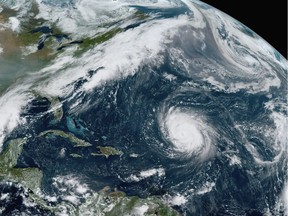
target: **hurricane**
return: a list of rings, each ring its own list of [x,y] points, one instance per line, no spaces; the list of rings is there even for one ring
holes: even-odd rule
[[[0,0],[0,211],[0,215],[93,215],[98,216],[143,215],[184,216],[205,215],[288,215],[288,195],[287,78],[288,61],[276,50],[252,30],[226,14],[198,0],[147,0],[143,1],[117,0],[62,0]]]

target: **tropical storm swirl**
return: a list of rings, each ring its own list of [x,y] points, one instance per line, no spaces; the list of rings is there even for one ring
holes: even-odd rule
[[[205,111],[199,109],[199,107],[197,111],[197,107],[201,106],[205,107],[205,103],[200,105],[201,101],[185,101],[190,97],[196,96],[197,93],[193,95],[187,91],[188,92],[183,91],[181,96],[183,97],[179,96],[173,100],[179,100],[177,105],[170,107],[166,107],[160,111],[158,119],[159,119],[159,125],[163,134],[164,139],[166,143],[170,143],[170,156],[191,157],[198,158],[199,160],[203,160],[207,159],[212,156],[215,151],[215,145],[216,141],[215,132],[211,127],[208,120],[205,117]],[[196,104],[196,111],[193,110],[193,108]],[[186,105],[183,106],[184,101]]]
[[[196,0],[157,0],[134,1],[126,0],[67,0],[63,1],[45,0],[0,0],[0,215],[117,215],[172,215],[288,215],[287,74],[287,60],[257,34],[237,21],[213,7]]]

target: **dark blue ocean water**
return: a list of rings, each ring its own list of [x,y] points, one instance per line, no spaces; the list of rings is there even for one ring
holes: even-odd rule
[[[62,195],[52,184],[52,178],[56,176],[74,175],[93,190],[98,191],[107,186],[123,191],[129,196],[148,197],[152,195],[167,195],[184,194],[188,200],[186,205],[176,208],[185,215],[264,215],[264,209],[268,206],[274,207],[283,187],[287,168],[284,163],[284,159],[280,158],[279,166],[273,166],[273,169],[256,164],[254,156],[247,149],[246,143],[251,144],[262,161],[272,162],[276,155],[271,143],[260,131],[269,127],[275,130],[275,125],[270,116],[271,112],[265,108],[265,103],[279,97],[284,98],[287,86],[283,85],[280,89],[271,88],[269,98],[265,92],[253,93],[243,90],[229,93],[215,88],[191,75],[200,73],[205,66],[205,62],[188,69],[192,71],[183,71],[180,66],[173,65],[167,49],[163,55],[165,63],[158,67],[144,66],[134,75],[122,80],[109,83],[88,93],[79,92],[76,96],[68,95],[59,99],[63,104],[63,118],[59,121],[55,120],[53,112],[49,112],[51,104],[48,98],[39,96],[23,108],[22,116],[28,121],[25,126],[16,128],[6,140],[17,138],[24,134],[29,138],[19,158],[17,168],[36,167],[43,171],[42,190],[49,195]],[[186,155],[175,152],[172,143],[162,131],[159,116],[167,114],[170,108],[176,108],[184,112],[193,112],[205,117],[205,122],[215,133],[212,145],[216,148],[214,156],[201,161],[196,155]],[[179,33],[175,38],[174,46],[182,49],[188,59],[209,58],[226,66],[219,52],[210,31],[208,31],[206,40],[210,43],[205,52],[201,52],[199,38]],[[9,193],[11,198],[0,200],[0,206],[5,206],[4,215],[14,215],[18,212],[26,212],[33,215],[46,215],[53,214],[40,207],[25,207],[22,195],[26,193],[19,185],[2,182],[0,186],[0,194]],[[163,9],[135,6],[131,6],[158,19],[172,18],[181,14],[190,13],[186,7]],[[56,135],[38,136],[42,131],[59,130],[73,135],[92,144],[90,147],[76,147],[67,139]],[[100,153],[96,146],[111,146],[125,153],[121,156],[92,156],[91,153]],[[165,170],[165,175],[155,175],[135,181],[131,181],[131,175],[137,176],[141,171],[160,168]],[[59,43],[69,35],[54,35],[50,27],[43,26],[34,30],[57,38]],[[43,3],[66,7],[75,7],[75,1],[47,1]],[[86,83],[88,79],[82,78],[72,84],[76,93]],[[209,193],[196,193],[208,183],[215,184]],[[241,165],[230,165],[229,155],[235,155],[240,159]],[[224,27],[218,30],[219,35],[224,41],[229,34]],[[100,69],[86,71],[91,79]],[[126,26],[126,30],[139,27],[142,22]],[[256,36],[248,29],[241,29],[251,37]],[[46,36],[39,43],[40,48],[44,47]],[[169,81],[164,75],[172,75],[176,78]],[[70,154],[79,154],[82,158],[73,158]],[[183,31],[193,29],[182,27]],[[78,101],[80,105],[72,107]],[[1,67],[9,67],[8,63]],[[20,63],[16,68],[22,68]],[[138,157],[131,157],[132,153]],[[244,129],[240,130],[239,124]]]
[[[89,94],[83,95],[76,100],[81,100],[82,107],[73,109],[68,108],[76,101],[64,102],[64,116],[61,122],[55,123],[52,114],[46,114],[37,120],[32,116],[30,126],[25,133],[37,134],[48,129],[56,129],[72,133],[79,138],[92,143],[92,147],[75,147],[66,139],[51,134],[44,137],[34,136],[27,143],[19,160],[19,167],[31,166],[40,168],[44,174],[42,185],[44,190],[49,194],[55,193],[50,180],[56,175],[77,175],[94,190],[99,190],[108,185],[112,188],[116,187],[129,195],[143,196],[184,193],[190,190],[201,188],[206,181],[213,181],[217,190],[201,195],[190,197],[187,205],[179,210],[189,215],[200,214],[204,215],[208,212],[219,212],[219,216],[226,211],[259,214],[265,206],[266,194],[265,188],[275,187],[275,193],[269,195],[272,201],[280,192],[283,183],[274,180],[274,176],[268,177],[263,181],[261,175],[265,170],[259,171],[256,167],[253,157],[244,146],[242,134],[235,130],[235,121],[244,123],[255,122],[260,125],[273,124],[267,117],[267,113],[264,108],[264,104],[269,99],[263,94],[250,94],[244,91],[233,93],[217,92],[213,90],[207,90],[206,83],[201,83],[199,88],[185,88],[185,91],[179,90],[187,80],[180,76],[176,80],[171,82],[164,78],[162,71],[170,72],[168,64],[161,69],[146,67],[134,76],[98,89]],[[185,111],[189,110],[196,111],[206,116],[208,121],[219,135],[214,141],[218,155],[206,161],[200,162],[193,156],[168,157],[171,150],[171,143],[167,142],[160,129],[158,118],[159,112],[166,112],[171,107],[176,107]],[[165,168],[165,176],[154,176],[135,182],[127,180],[130,176],[152,168]],[[101,156],[91,156],[91,153],[97,152],[96,146],[112,146],[124,152],[123,156],[112,156],[108,158]],[[254,142],[254,146],[265,160],[272,160],[275,155],[262,143],[260,138],[251,135],[250,141]],[[45,105],[50,106],[43,98],[33,102],[27,109],[27,115],[36,116],[46,111]],[[230,167],[225,151],[235,151],[242,162],[241,167],[235,166]],[[81,154],[83,158],[74,158],[68,155],[73,154]],[[59,152],[65,147],[65,157],[60,157]],[[139,155],[136,159],[129,155],[133,153]],[[247,171],[256,172],[252,177]],[[203,206],[196,209],[191,206]],[[227,138],[234,144],[228,143]],[[79,87],[79,83],[74,84]]]

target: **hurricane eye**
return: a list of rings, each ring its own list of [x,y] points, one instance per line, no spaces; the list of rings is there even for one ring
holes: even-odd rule
[[[214,149],[212,142],[213,137],[214,133],[212,129],[200,114],[176,108],[171,108],[165,116],[165,117],[160,120],[161,127],[165,138],[175,152],[182,155],[190,156],[192,155],[204,159],[210,156]]]
[[[168,134],[169,138],[177,151],[185,153],[190,153],[194,152],[198,150],[202,147],[204,143],[203,136],[201,133],[201,129],[197,122],[192,118],[195,116],[189,116],[188,114],[178,113],[174,113],[167,117],[166,121],[166,125],[168,130]]]

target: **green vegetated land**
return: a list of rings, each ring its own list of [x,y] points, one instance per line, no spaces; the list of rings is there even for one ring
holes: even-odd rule
[[[26,138],[21,138],[13,140],[12,140],[8,142],[7,146],[4,150],[0,155],[0,179],[9,180],[9,181],[18,182],[35,192],[40,188],[42,177],[43,176],[42,171],[37,168],[15,168],[17,164],[17,161],[22,151],[23,147],[23,146],[26,142]]]
[[[27,198],[32,201],[41,208],[48,210],[55,214],[59,213],[64,205],[72,215],[83,215],[89,208],[90,214],[107,216],[132,215],[139,211],[145,211],[145,215],[172,216],[180,215],[176,211],[163,202],[160,198],[154,196],[146,198],[132,197],[126,196],[125,192],[106,190],[108,191],[89,192],[86,197],[85,201],[77,206],[65,201],[51,205],[41,197],[38,193],[41,187],[41,183],[43,176],[43,172],[37,168],[17,168],[17,161],[22,152],[23,148],[27,141],[27,138],[21,138],[8,141],[5,145],[4,149],[0,154],[0,179],[19,183],[32,191]],[[12,54],[21,56],[23,47],[32,46],[37,46],[39,39],[43,34],[38,32],[36,33],[31,33],[32,30],[41,26],[49,26],[52,30],[53,34],[64,34],[56,25],[47,21],[47,20],[35,18],[39,12],[37,4],[33,3],[26,19],[21,20],[21,32],[14,32],[8,29],[0,30],[1,37],[0,44],[3,49],[3,56],[8,59]],[[78,47],[74,55],[80,55],[92,47],[107,41],[123,31],[123,29],[115,27],[90,38],[84,38],[82,42],[74,45]],[[25,57],[25,59],[41,59],[48,63],[57,56],[56,50],[59,45],[53,38],[49,38],[45,43],[45,47],[32,53]],[[92,144],[75,136],[74,134],[58,130],[49,130],[41,133],[37,136],[59,136],[71,142],[75,148],[84,147],[92,147]],[[107,158],[111,156],[121,156],[125,153],[110,146],[97,146],[97,152],[90,154],[93,156],[103,156]],[[4,7],[0,15],[0,23],[5,23],[9,21],[9,17],[13,17],[17,16],[17,11]],[[143,20],[150,17],[146,14],[137,10],[133,18],[139,20]],[[61,120],[63,113],[62,108],[58,108],[54,113],[56,120]],[[51,107],[60,103],[59,98],[50,98]],[[74,158],[80,158],[83,156],[74,152],[69,155]]]
[[[45,131],[39,134],[39,136],[45,136],[51,134],[53,135],[62,137],[68,140],[72,143],[73,143],[74,147],[88,147],[92,146],[92,144],[76,137],[76,136],[71,133],[62,131],[60,130],[47,130],[49,131]]]
[[[145,212],[145,215],[170,216],[178,216],[179,213],[167,205],[159,198],[155,196],[144,198],[140,198],[135,196],[129,197],[124,192],[116,190],[112,191],[109,187],[98,192],[89,192],[86,196],[86,201],[76,206],[75,206],[70,203],[63,201],[54,205],[50,205],[38,195],[41,185],[43,175],[42,171],[37,168],[14,168],[26,142],[26,138],[18,138],[20,139],[9,140],[4,150],[0,155],[0,179],[20,183],[25,187],[33,191],[35,193],[29,193],[28,199],[33,202],[41,208],[49,211],[55,214],[59,214],[63,206],[65,206],[71,215],[81,215],[87,213],[87,208],[91,214],[107,216],[132,215],[138,212]],[[40,134],[44,136],[50,133],[53,133],[68,139],[77,146],[88,147],[89,145],[70,134],[60,131],[47,131]],[[122,152],[110,147],[98,147],[104,156],[123,154]],[[79,157],[75,153],[74,157]]]
[[[94,46],[98,45],[99,44],[103,43],[109,40],[119,33],[123,31],[121,28],[116,28],[108,31],[95,36],[96,37],[87,38],[86,37],[80,45],[79,43],[79,48],[75,53],[76,56],[78,56],[82,54]]]

